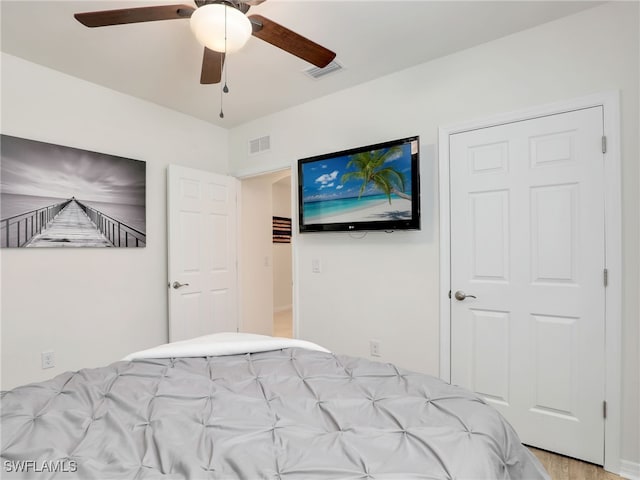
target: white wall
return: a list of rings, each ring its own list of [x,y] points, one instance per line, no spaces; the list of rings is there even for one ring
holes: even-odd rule
[[[228,170],[228,131],[207,123],[10,56],[2,53],[2,133],[42,141],[147,161],[147,248],[132,249],[4,249],[0,250],[2,291],[2,390],[24,383],[46,379],[64,371],[103,365],[118,360],[128,353],[168,341],[167,305],[166,216],[166,166],[171,163],[222,173]],[[54,369],[41,370],[40,351],[54,350],[57,365]]]
[[[621,90],[622,141],[623,253],[624,264],[623,325],[622,459],[640,463],[638,373],[640,262],[638,140],[639,62],[638,3],[621,2],[608,4],[373,81],[240,126],[230,132],[231,171],[241,175],[292,166],[297,159],[379,141],[419,134],[423,151],[422,182],[423,230],[418,233],[370,234],[359,240],[346,234],[296,235],[295,244],[298,335],[343,353],[367,356],[369,338],[381,339],[383,359],[430,374],[438,374],[438,260],[437,175],[432,154],[439,126],[446,125],[610,90]],[[246,155],[247,140],[271,134],[272,151],[255,159]],[[311,259],[318,258],[323,262],[323,273],[311,273]]]

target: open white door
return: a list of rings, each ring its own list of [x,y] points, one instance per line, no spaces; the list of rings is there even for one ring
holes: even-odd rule
[[[167,174],[168,192],[168,275],[169,297],[169,338],[171,342],[218,332],[238,330],[237,279],[237,180],[231,177],[174,165],[169,165]]]
[[[524,443],[603,465],[604,456],[605,342],[605,227],[603,131],[603,107],[595,107],[458,133],[450,136],[451,314],[451,380],[480,394],[512,423]]]

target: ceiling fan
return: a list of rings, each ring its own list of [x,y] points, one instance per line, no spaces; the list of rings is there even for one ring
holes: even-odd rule
[[[99,27],[124,24],[177,19],[190,19],[191,27],[199,42],[205,46],[200,84],[215,84],[221,81],[225,54],[240,48],[248,38],[252,35],[304,60],[320,68],[327,66],[335,57],[335,53],[279,24],[261,15],[245,15],[250,7],[264,2],[265,0],[195,0],[196,7],[185,5],[164,5],[80,13],[73,15],[79,22],[88,27]]]

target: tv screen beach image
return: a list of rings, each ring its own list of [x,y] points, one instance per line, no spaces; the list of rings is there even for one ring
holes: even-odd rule
[[[396,146],[306,162],[301,165],[303,210],[302,222],[306,225],[315,224],[345,223],[405,220],[411,220],[412,214],[411,188],[412,184],[412,150],[418,147],[412,142]]]

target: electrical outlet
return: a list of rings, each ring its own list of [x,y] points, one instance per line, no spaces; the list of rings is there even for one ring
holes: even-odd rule
[[[312,272],[315,273],[321,273],[322,271],[322,264],[320,259],[316,258],[315,258],[313,259],[312,260]]]
[[[46,351],[41,353],[41,357],[42,369],[46,369],[55,367],[55,361],[54,352],[52,351]]]
[[[379,340],[370,340],[370,355],[376,357],[381,357],[381,345]]]

